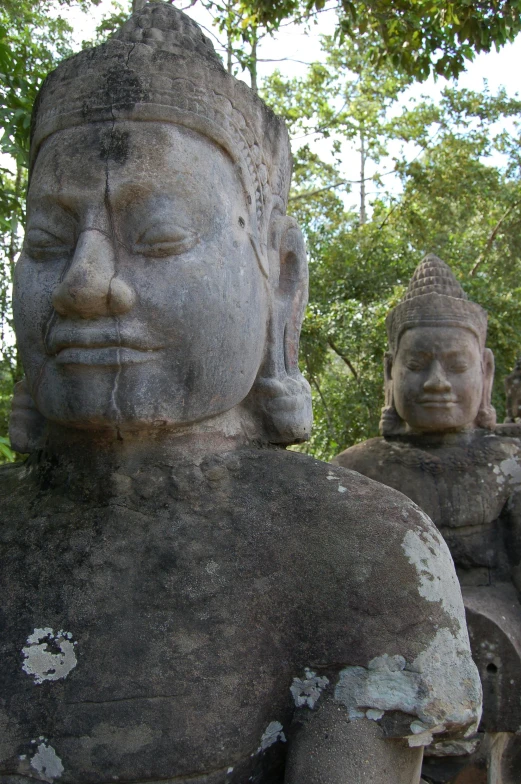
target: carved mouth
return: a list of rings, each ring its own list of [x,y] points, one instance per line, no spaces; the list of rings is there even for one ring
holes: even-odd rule
[[[427,408],[451,408],[456,405],[457,401],[455,398],[436,398],[423,398],[419,400],[420,405]]]
[[[135,325],[126,329],[118,330],[113,323],[79,326],[67,324],[59,324],[49,336],[47,352],[54,357],[57,365],[100,365],[109,367],[148,362],[156,358],[158,353],[164,347],[156,345],[144,329],[136,329]]]
[[[55,355],[56,363],[60,365],[101,365],[109,367],[118,367],[122,365],[148,362],[157,358],[158,349],[137,349],[125,346],[69,346],[61,349]]]

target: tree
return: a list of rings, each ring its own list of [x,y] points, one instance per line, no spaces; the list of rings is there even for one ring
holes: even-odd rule
[[[466,62],[473,59],[476,53],[491,51],[492,47],[499,48],[513,39],[521,29],[521,0],[515,0],[393,0],[340,0],[338,7],[338,37],[354,40],[369,33],[374,38],[370,53],[373,64],[377,66],[386,61],[415,79],[424,80],[432,73],[447,77],[456,77],[464,70]],[[275,28],[285,19],[322,10],[327,0],[248,0],[245,5],[251,15],[255,15],[258,24],[270,24]]]
[[[400,298],[417,264],[426,252],[435,252],[450,264],[470,296],[489,311],[489,343],[496,356],[496,380],[494,398],[501,419],[504,411],[503,380],[518,356],[521,325],[521,250],[518,225],[521,220],[521,177],[517,130],[521,119],[521,101],[509,99],[502,90],[496,95],[447,88],[438,104],[425,100],[397,111],[401,85],[392,84],[386,112],[370,114],[375,141],[374,158],[377,162],[391,141],[405,143],[402,153],[395,155],[394,167],[403,182],[400,195],[385,194],[380,174],[375,175],[380,187],[368,214],[345,208],[343,193],[349,185],[338,171],[344,148],[337,145],[336,160],[326,165],[306,143],[296,153],[295,177],[289,207],[304,228],[310,256],[310,302],[302,332],[301,363],[312,387],[315,417],[312,440],[302,449],[327,460],[350,444],[376,435],[383,398],[382,358],[386,347],[385,314]],[[279,73],[266,84],[267,96],[278,108],[288,103],[287,119],[297,140],[305,127],[329,135],[344,133],[347,141],[356,137],[356,117],[360,107],[367,111],[367,96],[378,95],[379,85],[387,83],[382,73],[373,76],[369,58],[359,63],[361,73],[346,71],[341,57],[334,68],[330,59],[324,69],[328,77],[321,77],[320,66],[313,67],[307,80],[284,82]],[[337,124],[339,95],[348,95],[355,105],[344,108],[351,125]],[[494,131],[495,124],[508,118],[515,124],[512,132]],[[502,165],[491,165],[491,156],[504,155]],[[356,90],[363,89],[362,101]],[[376,108],[385,101],[376,99]]]

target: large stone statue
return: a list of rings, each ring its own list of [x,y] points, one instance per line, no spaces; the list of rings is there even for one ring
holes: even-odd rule
[[[170,4],[147,4],[106,44],[65,61],[44,83],[34,112],[27,234],[16,272],[14,316],[26,378],[14,401],[12,434],[18,448],[33,451],[26,463],[1,469],[0,783],[17,784],[34,780],[64,784],[155,783],[196,784],[417,784],[424,745],[434,737],[458,737],[474,730],[480,713],[480,683],[471,657],[460,591],[447,547],[426,515],[401,495],[367,479],[283,449],[308,437],[311,411],[309,389],[297,366],[298,340],[307,287],[306,253],[299,227],[285,215],[292,163],[285,126],[246,86],[227,74],[199,27]]]
[[[487,318],[484,309],[469,301],[447,265],[431,254],[417,268],[402,302],[390,312],[386,321],[390,350],[385,359],[386,404],[381,419],[382,438],[375,438],[345,450],[333,462],[395,487],[413,500],[432,518],[450,547],[462,587],[473,653],[484,686],[484,709],[481,731],[489,733],[517,733],[521,725],[521,613],[518,599],[521,588],[521,496],[521,443],[508,435],[508,425],[496,426],[491,400],[494,364],[491,350],[485,347]],[[458,766],[466,769],[464,781],[480,784],[478,772],[488,765],[490,784],[517,784],[521,779],[521,745],[509,735],[491,745],[490,736],[479,751],[467,760],[430,760],[426,767],[435,782],[452,781]],[[502,778],[491,778],[493,765],[500,765]],[[465,746],[451,746],[452,753],[465,750]]]

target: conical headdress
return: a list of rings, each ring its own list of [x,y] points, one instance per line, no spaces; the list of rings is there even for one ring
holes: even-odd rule
[[[428,254],[415,270],[403,299],[387,316],[386,321],[387,332],[391,351],[395,354],[401,336],[405,330],[419,326],[455,326],[467,328],[476,334],[481,345],[485,345],[487,326],[487,312],[477,304],[470,301],[447,264],[433,254]]]
[[[264,216],[269,213],[274,198],[279,198],[285,210],[290,185],[291,159],[288,136],[283,120],[275,115],[247,86],[226,72],[212,45],[194,21],[169,3],[149,3],[133,15],[113,37],[100,46],[81,52],[60,64],[45,80],[35,105],[32,127],[31,162],[32,167],[41,145],[48,136],[59,130],[98,121],[132,120],[170,122],[195,130],[210,138],[226,149],[241,171],[249,193],[252,215],[258,228],[261,245],[266,243]]]

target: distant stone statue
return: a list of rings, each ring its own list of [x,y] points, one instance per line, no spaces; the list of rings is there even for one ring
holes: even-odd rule
[[[517,361],[513,371],[505,377],[506,407],[506,414],[505,423],[515,423],[521,421],[521,356]]]
[[[479,751],[465,761],[428,759],[424,771],[436,771],[435,782],[490,782],[496,784],[515,784],[521,781],[521,747],[513,735],[521,726],[521,613],[518,599],[521,586],[521,442],[505,435],[505,426],[495,426],[495,413],[490,402],[494,367],[492,352],[485,346],[487,317],[484,309],[469,300],[447,265],[431,254],[417,267],[403,300],[386,317],[390,352],[385,357],[385,404],[381,422],[382,438],[375,438],[345,450],[332,462],[380,481],[408,495],[432,518],[450,547],[463,590],[473,654],[484,686],[484,709],[481,733],[510,733],[501,737],[489,734]],[[486,766],[502,771],[501,778],[479,778]],[[450,745],[451,754],[473,749],[471,745]],[[469,778],[454,778],[457,765],[466,769],[460,774]]]
[[[297,365],[299,332],[308,289],[304,239],[294,220],[285,216],[292,162],[285,125],[244,85],[226,73],[208,40],[191,20],[169,4],[156,3],[139,10],[109,42],[64,61],[44,83],[34,111],[27,232],[16,274],[14,304],[17,335],[26,375],[13,404],[13,440],[31,456],[0,471],[1,560],[0,783],[112,784],[117,781],[183,784],[345,784],[417,784],[424,746],[434,737],[458,737],[474,730],[480,715],[480,683],[471,657],[460,591],[448,549],[431,522],[413,503],[382,485],[283,448],[308,437],[311,421],[310,393]]]

